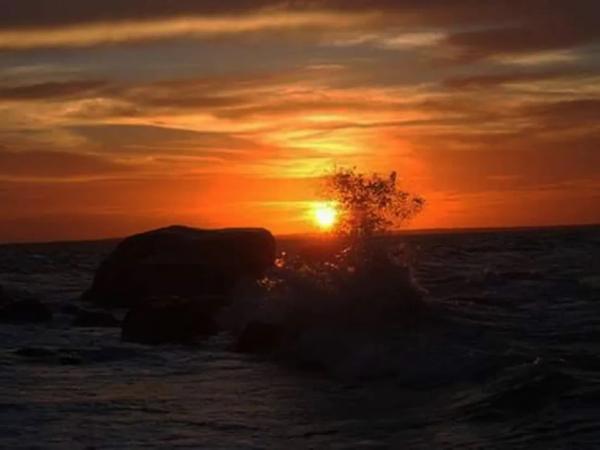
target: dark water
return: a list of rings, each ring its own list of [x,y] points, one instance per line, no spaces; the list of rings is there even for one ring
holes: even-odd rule
[[[229,340],[225,334],[193,347],[172,346],[152,347],[121,343],[118,329],[79,329],[71,327],[69,315],[60,313],[62,307],[75,299],[90,282],[94,268],[111,247],[111,243],[13,246],[0,246],[0,284],[12,289],[27,290],[51,304],[57,315],[49,325],[0,325],[0,448],[207,448],[215,449],[278,448],[506,448],[575,449],[600,448],[600,228],[412,236],[403,237],[415,258],[414,271],[419,284],[425,288],[436,318],[409,331],[398,330],[385,342],[370,340],[368,336],[349,336],[347,344],[356,348],[352,358],[326,372],[303,371],[265,359],[231,352]],[[22,347],[43,347],[48,355],[28,359],[14,352]],[[327,339],[315,340],[312,349],[327,356]]]

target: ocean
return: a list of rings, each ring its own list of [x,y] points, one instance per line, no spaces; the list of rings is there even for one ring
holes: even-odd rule
[[[390,246],[401,242],[410,254],[411,275],[423,292],[429,313],[405,328],[397,327],[372,336],[363,330],[339,335],[321,330],[308,338],[302,350],[304,357],[321,362],[318,368],[232,351],[231,338],[224,333],[193,345],[147,346],[121,342],[119,328],[74,328],[68,305],[80,304],[79,294],[90,285],[96,267],[115,245],[115,241],[0,245],[0,286],[40,298],[54,310],[54,319],[47,324],[23,325],[0,324],[0,448],[83,449],[192,448],[221,449],[494,449],[600,449],[600,227],[575,227],[571,228],[415,234],[390,237]],[[361,307],[366,315],[373,304],[367,294]],[[381,292],[381,280],[371,286],[374,292]]]

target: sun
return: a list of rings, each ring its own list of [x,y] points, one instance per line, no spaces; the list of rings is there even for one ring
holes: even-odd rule
[[[313,217],[315,222],[317,226],[323,230],[330,230],[334,227],[338,220],[338,210],[334,203],[319,202],[315,204],[313,210]]]

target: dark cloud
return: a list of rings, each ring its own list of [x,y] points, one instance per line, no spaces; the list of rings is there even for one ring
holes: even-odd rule
[[[482,21],[495,23],[518,19],[530,20],[535,17],[549,18],[590,17],[589,13],[598,12],[598,3],[593,0],[529,0],[525,2],[520,0],[503,0],[491,1],[469,0],[268,0],[202,0],[129,0],[125,2],[120,0],[62,0],[59,8],[54,0],[0,0],[0,9],[4,12],[0,17],[0,27],[64,25],[89,22],[170,17],[186,15],[231,14],[257,11],[266,8],[291,11],[308,10],[363,11],[379,11],[397,14],[405,22],[434,25],[463,24],[475,21]]]
[[[229,133],[205,132],[148,125],[111,125],[72,126],[68,129],[86,138],[90,144],[109,152],[121,153],[125,152],[136,153],[166,154],[173,153],[180,155],[221,156],[230,152],[251,151],[259,149],[258,145],[250,140]]]
[[[523,116],[529,118],[550,129],[569,128],[585,127],[589,129],[597,128],[600,123],[600,98],[585,98],[553,102],[541,102],[527,106],[521,109]],[[600,143],[596,141],[595,144],[600,150]]]
[[[89,80],[91,81],[72,80],[74,81],[56,82],[49,82],[0,88],[0,99],[5,100],[31,100],[58,99],[70,97],[83,97],[95,94],[102,88],[107,87],[107,82]]]
[[[420,29],[443,28],[452,30],[452,34],[446,39],[446,44],[457,49],[462,57],[479,58],[498,53],[519,53],[579,46],[598,41],[600,32],[597,22],[600,15],[600,2],[593,0],[531,0],[527,1],[513,0],[482,1],[476,0],[323,0],[317,1],[303,0],[234,0],[225,2],[214,0],[201,1],[193,0],[85,0],[63,0],[59,8],[54,0],[0,0],[0,29],[52,27],[77,24],[143,19],[157,19],[198,15],[251,13],[267,9],[286,12],[324,10],[342,13],[355,12],[383,12],[378,20],[358,31],[380,31],[397,27]],[[315,35],[311,28],[310,35]]]
[[[0,177],[17,178],[61,178],[95,176],[114,174],[137,170],[136,168],[108,160],[99,156],[80,153],[71,153],[67,152],[38,150],[34,151],[12,151],[0,149]]]
[[[287,87],[295,83],[313,79],[324,74],[315,74],[313,70],[301,67],[296,67],[286,70],[269,70],[258,73],[226,74],[215,76],[201,76],[184,79],[176,79],[123,87],[113,92],[116,97],[129,101],[143,109],[152,110],[164,108],[171,110],[174,114],[187,113],[186,109],[225,111],[247,108],[262,104],[270,100],[285,100],[284,96],[273,94],[278,86]],[[270,96],[265,96],[260,90],[270,90]],[[223,117],[228,113],[223,112]]]
[[[468,76],[456,76],[445,79],[442,83],[443,86],[454,90],[471,89],[488,89],[512,83],[535,82],[545,80],[559,79],[568,77],[576,81],[580,78],[593,73],[587,73],[578,68],[533,72],[524,71],[520,72],[472,75]]]
[[[559,22],[552,21],[547,23],[538,19],[523,25],[474,31],[461,32],[452,34],[446,39],[445,43],[459,50],[461,58],[478,59],[498,54],[509,54],[528,53],[560,49],[565,49],[584,45],[600,40],[600,28],[597,24],[597,19],[585,18],[570,21],[568,15]],[[599,9],[596,14],[600,14],[600,7]]]
[[[185,94],[176,90],[165,95],[150,95],[144,98],[135,99],[131,98],[132,101],[137,100],[138,105],[155,108],[195,109],[212,109],[236,106],[246,103],[248,99],[239,96],[197,95],[183,95]]]
[[[92,22],[139,19],[148,19],[189,15],[225,13],[238,13],[256,10],[262,7],[280,3],[272,0],[235,0],[226,2],[219,0],[118,0],[62,0],[59,5],[53,0],[0,0],[0,27],[29,27],[69,25]]]
[[[306,71],[295,70],[286,72],[265,72],[257,74],[224,75],[220,76],[185,78],[146,83],[124,82],[116,83],[89,82],[89,89],[86,89],[85,83],[66,83],[57,85],[55,90],[71,91],[75,94],[77,84],[81,84],[81,90],[77,94],[83,97],[87,96],[107,100],[107,102],[86,104],[73,113],[74,117],[94,118],[127,117],[142,117],[162,113],[172,115],[188,114],[190,110],[214,112],[223,111],[223,118],[226,114],[225,111],[252,107],[265,101],[265,96],[253,92],[263,89],[274,89],[277,85],[286,86],[300,79]],[[15,99],[42,98],[45,89],[40,85],[6,89],[6,98],[11,97]],[[52,82],[44,86],[54,87]]]
[[[559,0],[496,0],[490,1],[470,0],[326,0],[289,2],[294,5],[309,5],[313,8],[332,8],[341,11],[380,11],[390,14],[386,16],[389,20],[403,25],[457,27],[473,26],[482,27],[502,27],[510,25],[544,24],[554,26],[559,30],[550,29],[542,30],[549,35],[554,31],[558,31],[566,24],[570,30],[572,25],[582,22],[592,25],[600,13],[600,4],[595,0],[573,0],[569,1]]]

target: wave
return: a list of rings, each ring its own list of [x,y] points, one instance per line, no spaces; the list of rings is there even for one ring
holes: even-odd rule
[[[275,353],[294,363],[307,367],[319,367],[340,375],[361,377],[382,376],[394,373],[394,354],[390,345],[400,333],[414,334],[427,319],[432,317],[432,309],[426,298],[426,293],[415,280],[411,264],[404,248],[378,246],[359,253],[346,249],[329,260],[317,261],[297,256],[282,255],[274,269],[259,283],[246,283],[237,290],[234,303],[226,310],[220,319],[225,326],[239,336],[252,323],[266,323],[280,331],[282,340]]]

